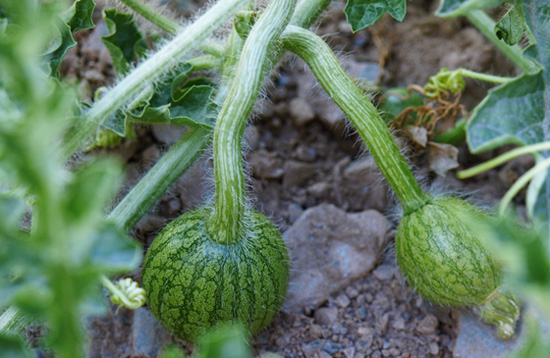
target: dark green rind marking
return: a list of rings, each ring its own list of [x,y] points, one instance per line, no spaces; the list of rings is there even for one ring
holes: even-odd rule
[[[461,199],[450,197],[441,197],[424,206],[419,210],[404,217],[399,225],[396,236],[396,251],[398,263],[408,282],[421,296],[434,303],[452,306],[478,305],[499,287],[501,276],[500,270],[483,244],[479,235],[480,228],[476,226],[476,217],[487,215],[471,204]]]
[[[285,298],[289,279],[289,259],[287,249],[278,230],[265,216],[251,209],[246,210],[245,219],[247,234],[235,244],[230,245],[220,244],[213,240],[207,231],[205,222],[212,213],[212,208],[202,208],[186,214],[170,223],[155,239],[148,251],[143,265],[142,276],[143,286],[147,293],[148,303],[152,312],[171,333],[183,339],[193,341],[210,327],[219,322],[239,320],[248,327],[252,335],[269,324],[278,312]]]

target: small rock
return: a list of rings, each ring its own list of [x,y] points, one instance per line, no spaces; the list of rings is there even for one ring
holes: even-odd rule
[[[158,124],[152,126],[152,132],[154,137],[161,143],[171,145],[177,142],[183,135],[186,131],[187,127],[183,126],[179,126],[171,124]]]
[[[340,351],[342,348],[342,346],[332,341],[326,341],[322,348],[322,351],[324,351],[330,354],[331,355],[333,355]]]
[[[322,197],[329,192],[331,187],[329,183],[325,182],[319,182],[312,185],[307,188],[307,192],[317,197]]]
[[[397,330],[404,330],[406,326],[403,318],[400,317],[398,318],[392,322],[392,327]]]
[[[161,152],[158,146],[156,145],[152,145],[143,151],[142,156],[142,160],[149,165],[151,165],[155,163],[160,157],[161,156]]]
[[[289,108],[290,114],[298,126],[303,126],[308,123],[315,118],[315,113],[309,103],[303,99],[298,97],[291,100],[289,104]]]
[[[277,353],[271,352],[264,352],[257,358],[284,358],[283,356]]]
[[[345,308],[349,306],[351,302],[349,298],[345,294],[341,294],[335,299],[334,303],[338,306],[342,308]]]
[[[170,336],[167,332],[147,308],[141,307],[134,311],[134,319],[132,329],[132,345],[135,356],[144,357],[156,357],[164,346],[169,341]]]
[[[380,318],[375,321],[375,328],[377,332],[378,332],[383,336],[386,332],[388,328],[389,318],[389,317],[388,313],[384,313]]]
[[[303,145],[299,145],[296,149],[294,154],[295,154],[297,160],[308,162],[314,161],[317,158],[318,154],[316,150],[307,146]]]
[[[344,348],[343,352],[346,358],[354,358],[355,356],[355,347],[349,347],[345,349]]]
[[[317,167],[313,164],[289,160],[284,163],[283,186],[285,189],[289,189],[292,187],[299,186],[307,182],[315,173]]]
[[[275,153],[268,152],[262,149],[258,151],[250,153],[248,157],[249,162],[253,172],[254,177],[261,179],[281,179],[284,173],[283,164],[282,159],[278,158]]]
[[[352,299],[358,297],[359,293],[356,289],[350,286],[348,286],[345,291],[348,297]]]
[[[372,328],[363,326],[361,327],[359,327],[357,333],[361,336],[372,336],[374,335],[374,331]]]
[[[380,65],[376,62],[361,62],[355,61],[350,58],[342,60],[342,64],[346,70],[347,73],[352,77],[354,77],[371,82],[376,82],[380,74]]]
[[[431,344],[430,342],[428,349],[429,347],[429,353],[433,355],[437,355],[439,352],[439,347],[436,342],[432,342]]]
[[[323,307],[316,310],[314,315],[315,319],[318,323],[322,325],[327,326],[331,325],[337,318],[338,314],[338,309],[335,307]]]
[[[379,260],[386,242],[386,234],[390,228],[388,221],[383,215],[374,210],[368,210],[358,213],[349,214],[332,205],[322,205],[306,210],[300,217],[284,234],[288,246],[293,268],[285,309],[296,312],[303,312],[304,306],[317,307],[326,301],[331,294],[347,286],[352,281],[367,274]]]
[[[389,280],[393,278],[395,271],[395,266],[387,264],[382,264],[377,267],[373,272],[373,276],[377,278],[378,280],[383,281]]]
[[[427,314],[418,324],[416,328],[417,332],[426,335],[434,334],[439,324],[438,320],[435,316],[431,314]]]
[[[328,353],[324,351],[320,351],[319,354],[319,358],[332,358],[332,356]]]
[[[313,325],[309,326],[309,334],[310,338],[314,339],[321,338],[323,335],[323,330],[321,326],[316,324],[311,324]]]

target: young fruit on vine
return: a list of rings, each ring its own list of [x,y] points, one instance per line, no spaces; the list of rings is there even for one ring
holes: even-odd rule
[[[296,0],[274,0],[269,5],[250,32],[242,50],[231,88],[217,118],[213,141],[214,173],[216,188],[214,205],[201,208],[185,214],[168,225],[155,239],[146,256],[142,273],[144,286],[151,311],[174,335],[187,340],[193,341],[211,327],[221,322],[239,321],[246,326],[251,333],[256,333],[270,323],[283,303],[289,281],[289,260],[287,250],[280,233],[267,218],[246,204],[241,145],[245,125],[258,94],[268,62],[268,55],[273,52],[276,41],[289,21],[295,6]]]
[[[494,259],[485,247],[475,218],[489,216],[473,205],[455,197],[445,196],[435,198],[422,190],[384,122],[373,105],[347,75],[326,43],[312,32],[289,25],[282,37],[284,47],[300,56],[310,67],[322,86],[348,117],[364,141],[377,164],[403,206],[403,217],[396,234],[396,247],[398,263],[410,285],[425,298],[435,303],[452,306],[477,306],[481,311],[481,316],[489,322],[496,324],[500,335],[505,338],[513,336],[515,323],[519,316],[519,304],[516,299],[502,292],[500,288],[502,274]]]

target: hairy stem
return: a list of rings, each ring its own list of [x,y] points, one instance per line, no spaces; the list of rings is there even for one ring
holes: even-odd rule
[[[466,16],[475,27],[481,32],[514,63],[526,73],[533,74],[539,71],[536,65],[529,59],[523,56],[523,50],[518,45],[510,46],[496,36],[494,32],[495,23],[486,13],[481,10],[472,10],[467,13]]]
[[[203,41],[216,29],[236,12],[242,6],[246,4],[248,0],[224,0],[219,2],[154,55],[144,62],[95,103],[89,111],[82,117],[73,130],[69,132],[63,144],[63,159],[67,159],[109,118],[126,105],[130,100],[156,81],[160,79],[165,73],[180,63],[189,52]]]
[[[126,196],[109,215],[110,219],[126,230],[130,230],[151,208],[165,192],[203,152],[211,138],[211,132],[205,129],[201,129],[193,135],[189,132],[166,152],[155,165]],[[229,38],[228,52],[225,56],[225,60],[221,84],[215,102],[220,104],[224,102],[235,74],[238,61],[244,42],[234,30]],[[306,19],[305,24],[313,23],[319,15],[319,11],[306,6],[296,8],[294,18]],[[272,58],[271,65],[277,62],[279,58]],[[203,144],[192,144],[199,140]],[[331,1],[325,0],[326,5]],[[302,0],[303,3],[311,0]],[[187,139],[191,142],[186,144]],[[188,134],[192,138],[187,138]]]
[[[216,186],[214,215],[209,222],[210,231],[218,242],[230,244],[240,240],[245,208],[245,187],[241,147],[242,141],[242,135],[249,115],[256,100],[267,69],[271,68],[268,59],[268,54],[275,51],[275,45],[279,36],[289,22],[295,6],[295,0],[273,0],[260,17],[250,32],[244,45],[231,89],[218,116],[214,134],[213,152],[214,156],[214,173]]]
[[[405,215],[420,208],[431,200],[430,196],[422,191],[411,170],[387,127],[375,108],[369,100],[354,83],[346,73],[329,47],[320,37],[309,31],[290,25],[281,37],[284,47],[300,56],[309,66],[319,82],[328,94],[344,112],[358,131],[380,169],[399,199],[404,209]]]
[[[177,34],[181,30],[181,26],[175,22],[164,16],[159,13],[143,3],[139,1],[133,0],[119,0],[124,4],[134,11],[139,14],[147,20],[161,29],[173,35]]]
[[[525,155],[530,154],[534,154],[541,151],[550,150],[550,142],[544,142],[517,148],[509,151],[490,160],[469,169],[457,172],[457,178],[462,179],[466,179],[484,172],[494,168],[503,164],[515,158]]]
[[[332,0],[299,0],[296,6],[296,9],[293,15],[290,24],[297,26],[304,28],[308,28],[314,23],[324,10],[328,7]]]

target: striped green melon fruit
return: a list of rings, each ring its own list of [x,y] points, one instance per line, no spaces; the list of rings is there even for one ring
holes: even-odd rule
[[[270,323],[283,303],[289,281],[289,259],[287,249],[277,228],[263,215],[256,211],[247,209],[244,220],[247,233],[235,244],[221,244],[212,239],[211,233],[207,232],[206,223],[212,212],[212,208],[202,208],[187,213],[170,223],[155,239],[148,251],[144,263],[142,273],[143,286],[147,293],[148,304],[152,312],[173,335],[186,340],[193,341],[218,322],[240,321],[254,334]]]
[[[516,297],[509,292],[502,290],[500,286],[502,274],[501,269],[482,241],[483,227],[480,220],[488,218],[487,214],[468,202],[454,197],[439,197],[403,218],[398,227],[396,235],[396,251],[398,263],[408,282],[425,299],[438,304],[450,306],[473,306],[480,311],[481,316],[484,320],[497,326],[499,337],[508,338],[514,335],[514,328],[520,314],[520,305]]]
[[[479,237],[480,227],[476,225],[476,215],[485,216],[486,214],[468,202],[454,197],[440,197],[403,218],[399,225],[396,236],[396,251],[398,263],[409,283],[416,291],[429,301],[444,305],[456,306],[480,304],[499,287],[502,273]]]

